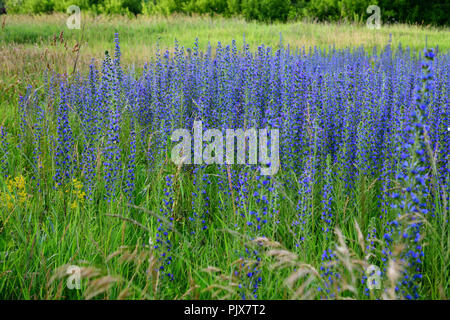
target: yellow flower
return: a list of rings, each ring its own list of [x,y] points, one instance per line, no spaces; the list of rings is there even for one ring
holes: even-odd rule
[[[26,205],[29,196],[26,192],[26,182],[24,177],[21,175],[13,179],[7,178],[6,182],[7,192],[0,192],[1,203],[5,206],[10,210],[14,208],[16,200],[18,200],[19,204]],[[17,194],[17,199],[16,197]]]
[[[78,208],[78,204],[75,200],[70,206],[71,209],[75,209]]]
[[[24,190],[25,188],[25,180],[23,176],[21,174],[20,176],[15,178],[14,180],[16,188],[19,190]]]
[[[1,193],[0,196],[1,201],[2,205],[6,206],[9,209],[7,210],[11,210],[14,206],[14,202],[15,198],[14,195],[13,195],[6,193]]]
[[[70,206],[73,209],[75,209],[79,207],[79,205],[84,203],[85,197],[86,195],[84,191],[83,190],[83,183],[75,178],[73,179],[72,180],[73,194],[74,194],[76,198]]]

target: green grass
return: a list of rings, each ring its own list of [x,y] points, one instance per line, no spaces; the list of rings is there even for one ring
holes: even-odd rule
[[[429,46],[439,45],[441,49],[446,50],[450,48],[450,32],[448,28],[440,28],[412,25],[398,24],[382,26],[380,30],[370,30],[363,24],[345,24],[304,22],[264,24],[255,22],[250,22],[237,18],[227,19],[223,18],[172,16],[167,18],[159,17],[141,17],[133,19],[122,17],[96,17],[82,16],[82,23],[85,27],[84,32],[84,40],[91,51],[101,50],[111,45],[114,33],[118,31],[125,46],[124,51],[128,48],[150,48],[154,50],[157,43],[162,47],[172,47],[176,38],[182,46],[191,46],[195,39],[198,38],[200,47],[205,48],[209,41],[213,46],[219,41],[223,43],[229,43],[234,39],[241,45],[245,33],[246,42],[253,48],[261,44],[269,46],[276,46],[279,42],[281,33],[284,44],[289,44],[292,48],[313,47],[327,48],[334,45],[338,48],[363,46],[367,48],[378,47],[384,47],[391,33],[394,48],[399,44],[416,49],[423,48],[427,36]],[[65,26],[66,16],[62,15],[42,16],[28,16],[7,16],[0,38],[0,43],[33,45],[37,43],[48,45],[52,36],[64,30],[66,39],[70,41],[76,41],[80,39],[81,30],[70,30]],[[129,52],[127,56],[148,59],[147,52],[140,50],[137,52]]]
[[[225,174],[214,166],[199,171],[198,176],[208,172],[212,184],[206,188],[210,201],[207,230],[201,231],[201,223],[186,223],[192,211],[192,192],[197,192],[194,187],[194,176],[190,168],[179,169],[164,158],[156,159],[157,169],[149,172],[144,159],[138,158],[136,207],[128,205],[122,192],[111,204],[103,200],[104,183],[101,173],[97,177],[93,201],[79,201],[77,206],[70,206],[77,198],[77,191],[74,183],[54,189],[53,184],[54,164],[51,154],[51,141],[45,136],[42,145],[42,167],[39,171],[41,182],[40,188],[26,173],[32,171],[30,162],[32,143],[26,143],[25,147],[10,155],[9,171],[12,178],[25,175],[24,189],[28,200],[20,203],[20,188],[7,189],[12,184],[0,177],[0,195],[10,194],[16,197],[9,209],[3,197],[0,210],[0,297],[4,299],[76,299],[91,298],[90,293],[97,292],[92,298],[113,299],[121,298],[136,299],[213,299],[223,297],[240,299],[235,286],[240,281],[234,274],[240,264],[253,261],[239,261],[245,245],[256,248],[262,257],[260,268],[264,280],[257,295],[261,299],[291,299],[302,281],[290,288],[284,281],[294,272],[294,268],[308,271],[306,278],[320,268],[322,251],[340,243],[324,237],[321,231],[320,213],[322,206],[320,200],[321,184],[314,185],[315,200],[312,204],[311,236],[303,248],[296,248],[290,224],[293,213],[297,213],[297,189],[280,186],[266,195],[271,200],[276,200],[278,211],[265,227],[264,234],[273,241],[280,242],[282,246],[259,247],[246,238],[246,224],[234,211],[233,200],[218,189],[217,176]],[[341,180],[335,176],[333,183],[335,225],[340,228],[346,240],[344,256],[338,267],[344,280],[351,284],[351,274],[355,275],[357,294],[341,292],[341,297],[369,299],[362,294],[364,287],[359,281],[368,262],[380,265],[376,257],[365,257],[366,233],[370,226],[381,230],[386,221],[377,219],[380,210],[377,206],[377,180],[359,179],[355,187],[356,200],[349,203]],[[424,273],[427,277],[421,293],[429,299],[442,299],[448,296],[448,269],[443,261],[448,260],[448,226],[443,213],[436,213],[440,220],[434,220],[427,229],[428,240]],[[165,183],[164,176],[174,174],[174,203],[173,207],[174,231],[169,234],[173,245],[171,270],[176,276],[174,281],[159,277],[153,270],[157,264],[150,240],[154,245],[158,226],[156,221],[164,194]],[[85,268],[81,290],[71,290],[66,287],[68,264]],[[17,144],[20,130],[18,126],[8,125],[11,146]],[[123,150],[128,149],[129,127],[124,123],[120,139]],[[250,171],[249,195],[257,190],[256,171]],[[288,176],[292,182],[297,178],[287,171],[277,175],[276,181],[282,183]],[[246,211],[261,207],[251,197],[246,203]],[[314,290],[322,281],[316,278],[307,288]],[[197,201],[194,205],[199,212],[204,209],[204,203]],[[49,130],[53,132],[55,124],[48,116]],[[351,257],[352,273],[344,262]],[[75,137],[81,134],[78,127],[73,127]],[[194,228],[198,230],[197,237],[189,234]],[[139,143],[141,157],[146,146]],[[94,281],[99,280],[106,282],[105,287]],[[359,227],[365,233],[360,239]],[[382,287],[391,287],[388,281]],[[28,135],[24,141],[32,141]],[[309,296],[304,292],[300,298]]]

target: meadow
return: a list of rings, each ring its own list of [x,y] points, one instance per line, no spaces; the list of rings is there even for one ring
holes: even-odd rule
[[[84,30],[67,30],[64,15],[38,16],[6,16],[0,36],[1,93],[0,108],[0,298],[10,299],[447,299],[449,295],[449,255],[450,237],[448,227],[450,184],[449,33],[448,28],[394,25],[371,31],[362,25],[304,22],[268,25],[235,19],[175,16],[167,18],[126,18],[86,17]],[[180,127],[191,131],[194,122],[201,120],[205,129],[256,128],[278,129],[281,167],[274,176],[261,176],[259,165],[195,164],[175,165],[171,160],[171,133]],[[80,289],[67,287],[69,265],[77,267],[81,275]]]
[[[27,83],[36,86],[42,83],[42,70],[46,69],[52,72],[72,74],[77,59],[77,70],[87,72],[91,59],[102,60],[105,50],[113,50],[114,32],[121,34],[123,54],[122,59],[125,65],[135,64],[138,71],[145,62],[152,60],[158,47],[162,50],[172,50],[176,39],[183,47],[191,47],[197,38],[199,48],[206,49],[209,42],[214,49],[217,42],[229,45],[233,39],[240,48],[244,41],[254,50],[261,44],[275,48],[281,42],[293,48],[356,48],[362,46],[371,51],[375,46],[379,51],[386,45],[391,37],[391,44],[396,49],[400,44],[415,50],[420,50],[427,44],[431,47],[437,47],[446,52],[450,47],[450,32],[448,28],[400,24],[386,24],[379,30],[369,30],[364,24],[336,23],[318,23],[311,21],[301,21],[293,23],[282,23],[264,24],[256,22],[248,22],[240,18],[229,18],[198,16],[140,17],[132,19],[120,16],[93,16],[82,13],[83,30],[69,29],[66,26],[67,15],[62,14],[42,15],[5,15],[0,18],[1,29],[0,38],[0,90],[6,94],[7,98],[2,99],[0,107],[6,105],[26,89]]]

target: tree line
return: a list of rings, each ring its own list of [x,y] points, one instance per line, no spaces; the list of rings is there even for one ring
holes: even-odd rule
[[[77,5],[82,9],[98,14],[155,15],[169,15],[175,13],[221,15],[228,17],[235,16],[242,16],[246,19],[267,22],[279,21],[283,22],[295,20],[306,19],[321,21],[342,21],[363,22],[373,13],[365,11],[369,5],[378,5],[381,10],[381,18],[383,23],[410,23],[440,25],[449,25],[450,1],[446,0],[0,0],[0,8],[4,7],[9,13],[40,13],[65,12],[70,5]]]

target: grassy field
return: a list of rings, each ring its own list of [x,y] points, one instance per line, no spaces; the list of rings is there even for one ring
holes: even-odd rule
[[[419,61],[407,56],[392,56],[389,50],[376,61],[353,52],[359,47],[383,49],[391,39],[392,47],[411,47],[415,53],[425,47],[439,47],[440,55],[436,60],[436,76],[440,85],[432,99],[433,139],[445,147],[446,105],[450,30],[406,25],[383,26],[380,30],[369,30],[364,26],[305,22],[267,25],[232,19],[198,17],[138,18],[83,17],[84,30],[67,30],[64,15],[43,16],[3,16],[0,38],[0,155],[0,237],[0,299],[215,299],[219,298],[302,299],[391,299],[407,296],[394,290],[405,264],[394,259],[413,247],[409,226],[415,223],[408,214],[400,223],[408,237],[394,238],[389,258],[384,252],[385,237],[399,210],[388,193],[416,180],[395,180],[395,166],[400,167],[396,146],[411,153],[411,174],[424,152],[421,131],[414,132],[414,143],[404,145],[405,113],[414,107],[410,79],[421,79]],[[181,124],[188,126],[201,111],[212,127],[229,118],[245,128],[259,110],[251,107],[265,95],[261,108],[278,108],[270,120],[281,123],[281,129],[302,127],[295,137],[298,148],[283,155],[288,162],[274,178],[260,178],[255,167],[177,166],[171,162],[165,133]],[[421,225],[424,255],[419,299],[447,299],[449,294],[449,272],[448,187],[439,183],[449,179],[445,174],[449,159],[436,147],[435,156],[426,166],[433,169],[433,176],[424,178],[431,189],[418,195],[432,212]],[[305,54],[305,65],[292,63],[302,58],[284,51],[285,73],[278,72],[277,60],[271,56],[240,56],[222,52],[215,63],[217,41],[227,46],[234,38],[241,49],[244,36],[253,54],[261,44],[276,48],[281,41],[292,48],[348,48],[352,52],[336,51],[336,60],[332,63],[313,54]],[[183,47],[192,47],[196,38],[202,51],[211,43],[213,55],[196,60],[185,54],[168,67],[165,59],[159,66],[154,56],[158,47],[173,52],[175,38]],[[381,290],[369,292],[364,282],[367,266],[373,263],[387,268]],[[68,265],[81,267],[81,290],[72,290],[66,286]],[[73,74],[75,62],[77,71],[86,77],[92,58],[101,73],[82,81]],[[133,63],[139,76],[144,62],[153,62],[142,79],[128,71]],[[111,197],[109,183],[112,170],[118,186]],[[200,102],[211,98],[210,109],[198,111]],[[119,33],[121,58],[115,50],[114,33]],[[270,221],[257,230],[264,211]],[[350,188],[343,181],[357,172]],[[250,64],[262,72],[246,73]],[[61,169],[70,153],[71,164]],[[321,232],[332,225],[339,231]],[[29,84],[34,88],[21,100]],[[161,246],[172,259],[161,256]],[[103,61],[107,49],[112,59]],[[62,169],[71,178],[60,178]],[[386,141],[377,145],[381,134]],[[128,184],[134,186],[130,198]],[[120,160],[111,154],[119,152]],[[332,214],[332,223],[325,215]]]
[[[354,48],[362,46],[368,49],[376,47],[379,51],[387,44],[391,35],[392,45],[395,49],[400,43],[404,47],[410,47],[415,50],[424,48],[426,41],[430,47],[439,46],[440,50],[447,51],[450,47],[450,30],[446,28],[438,28],[397,24],[384,26],[378,30],[370,30],[365,25],[304,22],[270,25],[236,19],[179,16],[147,18],[141,17],[131,20],[125,17],[82,16],[83,30],[71,30],[66,27],[67,16],[55,14],[34,16],[22,15],[2,16],[0,36],[0,89],[4,94],[0,102],[1,107],[9,104],[10,99],[16,101],[17,94],[25,89],[22,83],[30,83],[35,85],[41,81],[42,70],[46,69],[61,73],[72,74],[76,59],[78,70],[86,70],[92,58],[102,60],[105,50],[111,50],[115,31],[120,34],[123,50],[123,64],[135,64],[138,70],[146,61],[151,60],[158,46],[163,50],[172,48],[176,39],[184,48],[192,47],[197,37],[200,49],[205,50],[209,42],[213,48],[219,41],[226,46],[234,39],[240,47],[244,39],[253,49],[262,44],[273,47],[278,46],[281,37],[284,45],[289,45],[292,49],[316,47],[321,49],[338,48]],[[81,49],[77,58],[77,48]]]

